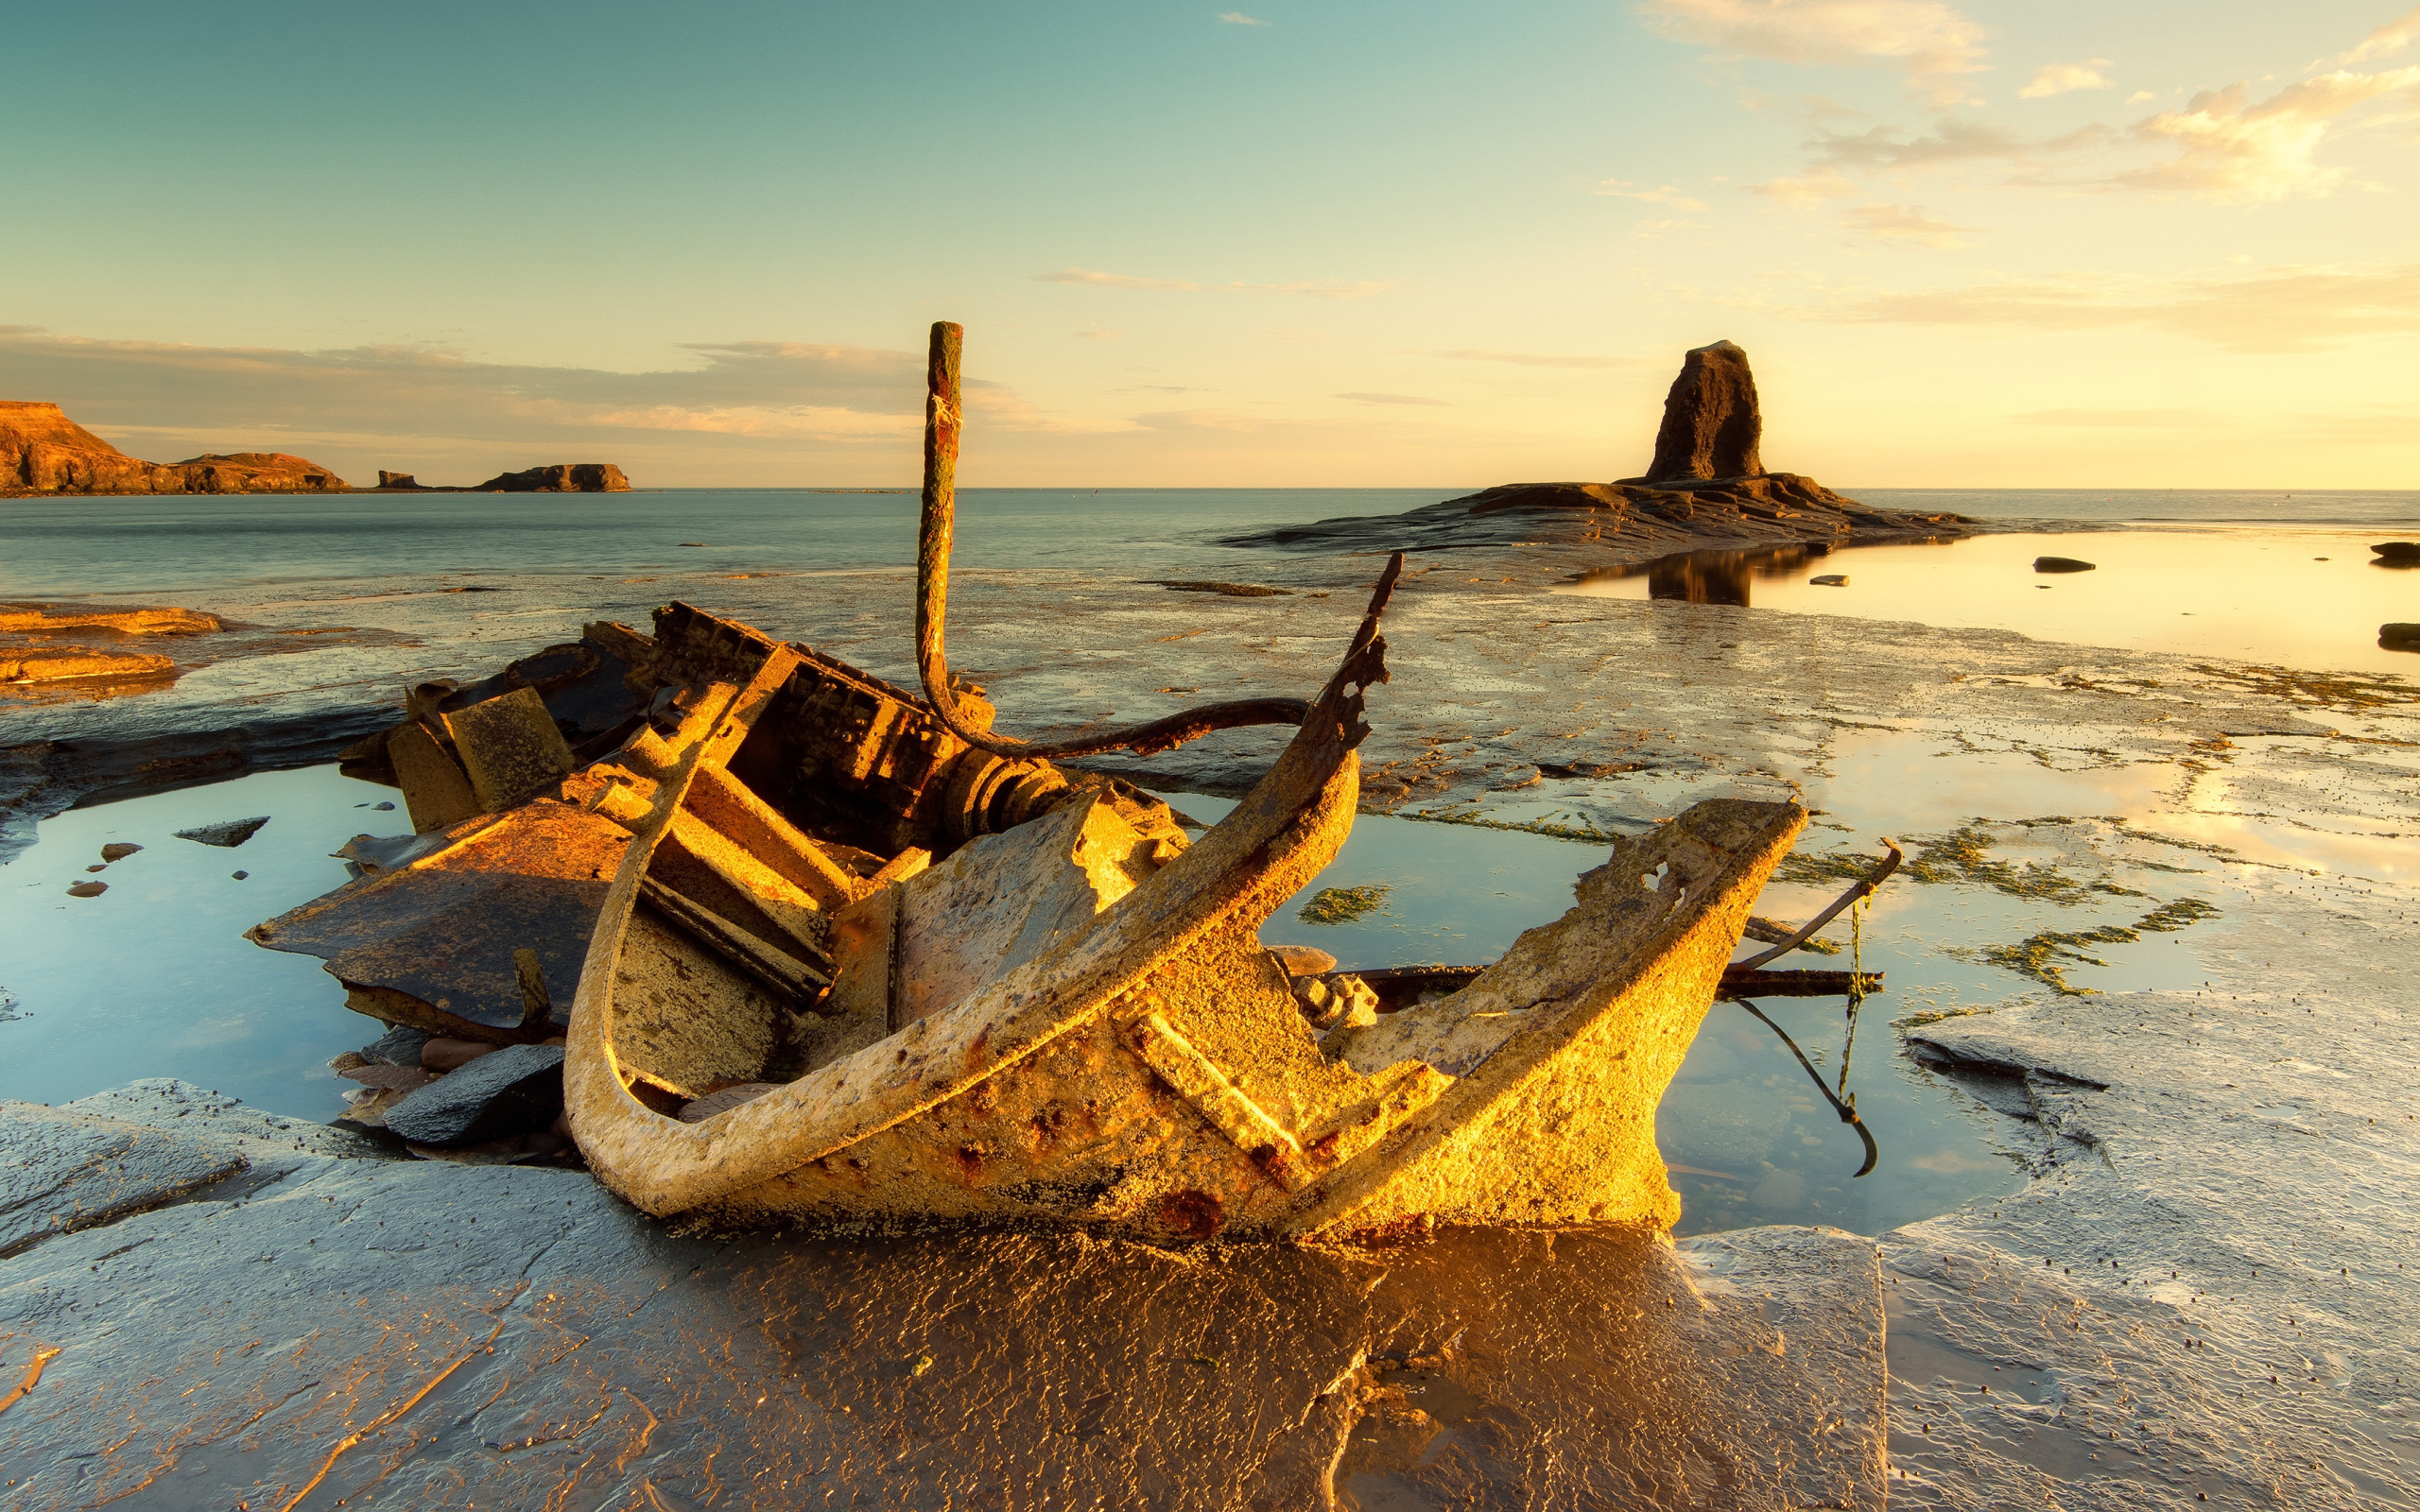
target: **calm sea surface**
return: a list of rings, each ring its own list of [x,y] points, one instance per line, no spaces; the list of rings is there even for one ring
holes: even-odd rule
[[[377,576],[399,570],[591,574],[681,566],[808,569],[897,566],[912,561],[916,493],[693,490],[576,495],[437,494],[425,497],[371,494],[334,498],[259,496],[0,500],[0,593],[21,596],[109,593],[193,593],[233,584]],[[1212,539],[1253,526],[1401,511],[1473,490],[972,490],[961,492],[956,558],[963,568],[1175,569],[1248,571],[1268,553],[1212,545]],[[1995,521],[2348,528],[2388,535],[2420,533],[2420,492],[1849,490],[1879,507],[1951,510]]]

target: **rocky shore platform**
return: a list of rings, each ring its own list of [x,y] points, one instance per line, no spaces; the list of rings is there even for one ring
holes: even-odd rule
[[[1667,1245],[1618,1232],[1451,1232],[1380,1249],[1212,1246],[1180,1252],[1045,1232],[821,1237],[671,1233],[623,1207],[583,1174],[395,1160],[351,1136],[259,1113],[175,1082],[152,1081],[55,1108],[0,1104],[0,1378],[33,1384],[0,1412],[0,1477],[12,1508],[463,1505],[603,1508],[847,1504],[907,1508],[1132,1505],[1171,1509],[1589,1504],[1879,1507],[1883,1494],[1882,1313],[1872,1242],[1823,1229],[1769,1229]]]
[[[2009,633],[1554,594],[1433,559],[1408,571],[1388,627],[1394,681],[1372,692],[1363,800],[1374,810],[1564,833],[1628,833],[1703,796],[1772,797],[1855,781],[1905,841],[1956,830],[1910,886],[2023,891],[2044,874],[1958,845],[2017,846],[2113,896],[2222,887],[2223,917],[2196,926],[2197,988],[2087,995],[2032,989],[1940,1013],[1890,1003],[1901,1045],[1968,1087],[2030,1165],[2025,1189],[1882,1236],[1886,1374],[1804,1381],[1810,1420],[1888,1391],[1889,1464],[1816,1502],[1772,1479],[1737,1505],[1880,1504],[1955,1506],[2394,1505],[2420,1498],[2420,1360],[2410,1192],[2420,1186],[2420,993],[2403,970],[2420,894],[2393,863],[2420,827],[2420,691],[2392,679],[2041,643]],[[0,1259],[0,1392],[23,1379],[35,1349],[77,1349],[116,1382],[182,1381],[104,1435],[93,1377],[50,1375],[0,1418],[0,1481],[70,1453],[96,1489],[30,1505],[82,1505],[151,1474],[98,1456],[131,1428],[195,1448],[177,1464],[262,1466],[248,1486],[338,1464],[476,1467],[587,1462],[574,1417],[699,1505],[745,1500],[739,1487],[915,1463],[941,1486],[957,1456],[1028,1452],[967,1400],[931,1419],[897,1416],[951,1357],[923,1340],[1020,1328],[1012,1306],[1075,1306],[1133,1363],[1134,1297],[1191,1297],[1175,1315],[1206,1321],[1277,1284],[1239,1262],[998,1237],[877,1251],[830,1240],[679,1237],[638,1224],[578,1174],[338,1159],[325,1151],[256,1199],[185,1202]],[[903,571],[839,577],[672,576],[629,586],[484,576],[479,595],[444,577],[297,587],[209,608],[238,623],[348,621],[383,638],[210,665],[147,697],[22,710],[6,757],[17,833],[70,799],[316,760],[392,716],[393,689],[425,676],[476,676],[604,616],[643,624],[652,604],[680,596],[908,679],[912,585]],[[1059,572],[958,574],[952,647],[1021,734],[1161,714],[1208,694],[1313,687],[1358,612],[1363,562],[1302,558],[1280,594],[1235,596]],[[1270,1465],[1341,1364],[1442,1350],[1454,1331],[1426,1312],[1418,1327],[1361,1322],[1294,1383],[1231,1395],[1242,1346],[1186,1344],[1187,1414],[1135,1413],[1115,1380],[1048,1399],[1071,1426],[1036,1456],[1120,1433],[1191,1446],[1157,1463]],[[1122,770],[1163,788],[1236,792],[1274,754],[1270,731],[1236,731]],[[1468,1414],[1452,1445],[1554,1419],[1520,1387],[1457,1378],[1408,1401]],[[1072,1337],[1039,1321],[983,1355],[1006,1401]],[[1418,1459],[1428,1426],[1364,1412],[1342,1452]],[[899,1393],[873,1449],[816,1435],[873,1410],[827,1372]],[[503,1360],[554,1406],[525,1418],[479,1418]],[[1843,829],[1809,838],[1808,866],[1871,844]],[[1373,1263],[1443,1295],[1435,1259]],[[1915,765],[1856,766],[1875,741],[1904,743]],[[1693,1391],[1715,1390],[1686,1351],[1658,1357]],[[255,1312],[204,1313],[228,1277]],[[1564,1236],[1553,1253],[1612,1256],[1601,1236]],[[1510,1276],[1535,1261],[1509,1248],[1472,1268]],[[794,1313],[772,1304],[775,1272],[801,1278]],[[190,1373],[261,1338],[230,1376]],[[1117,1305],[1058,1277],[1115,1278]],[[460,1357],[423,1407],[380,1422]],[[158,1504],[200,1504],[164,1469]],[[1389,1504],[1353,1486],[1340,1478],[1335,1505]],[[1770,1418],[1778,1453],[1803,1431]],[[1547,1245],[1546,1235],[1451,1242]]]

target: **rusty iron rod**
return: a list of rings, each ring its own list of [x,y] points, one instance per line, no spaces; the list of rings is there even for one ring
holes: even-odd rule
[[[945,654],[944,632],[948,576],[954,528],[955,475],[961,428],[960,365],[962,328],[953,322],[934,323],[928,352],[925,468],[918,557],[917,605],[917,660],[922,685],[937,717],[952,735],[968,745],[1008,759],[1052,759],[1126,749],[1142,756],[1163,751],[1220,730],[1271,724],[1299,726],[1312,705],[1297,698],[1256,698],[1209,704],[1141,725],[1046,743],[1030,742],[977,729],[960,713]],[[1355,657],[1375,638],[1375,622],[1400,568],[1399,554],[1386,572],[1352,649]]]
[[[1889,851],[1868,874],[1792,936],[1766,951],[1744,961],[1733,963],[1733,969],[1744,971],[1754,970],[1802,945],[1845,908],[1875,891],[1882,882],[1894,872],[1902,859],[1902,851],[1896,842],[1886,836],[1881,841]]]

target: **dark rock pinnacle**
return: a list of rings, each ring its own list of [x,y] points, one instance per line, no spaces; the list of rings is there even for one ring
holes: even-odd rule
[[[1652,461],[1642,480],[1648,483],[1747,477],[1764,473],[1759,453],[1761,420],[1754,380],[1745,352],[1728,339],[1687,352],[1682,369],[1668,391]]]

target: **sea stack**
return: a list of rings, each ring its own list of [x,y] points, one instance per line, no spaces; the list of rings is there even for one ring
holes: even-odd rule
[[[1760,456],[1761,419],[1754,378],[1745,351],[1727,339],[1687,352],[1681,370],[1668,390],[1651,467],[1639,481],[1651,485],[1678,481],[1731,479],[1759,475],[1765,472]]]

